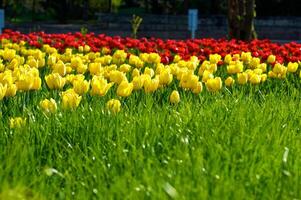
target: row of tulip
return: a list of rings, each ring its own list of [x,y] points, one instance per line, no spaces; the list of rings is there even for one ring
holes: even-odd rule
[[[228,54],[240,54],[243,52],[251,52],[252,57],[258,57],[265,62],[269,55],[275,55],[277,62],[281,63],[296,62],[301,60],[301,44],[293,42],[281,45],[267,40],[254,40],[250,42],[246,42],[234,40],[218,39],[207,38],[203,39],[173,40],[164,40],[156,38],[144,38],[138,39],[128,38],[124,38],[117,36],[112,37],[102,34],[97,35],[93,33],[83,34],[79,33],[55,34],[47,34],[43,32],[39,32],[27,34],[23,34],[19,32],[10,30],[5,30],[0,39],[7,39],[15,43],[20,43],[22,40],[32,47],[41,48],[45,43],[55,48],[61,52],[64,52],[66,48],[74,48],[83,51],[104,52],[110,52],[115,50],[113,49],[122,49],[128,52],[140,52],[149,53],[154,52],[160,55],[162,63],[167,64],[172,62],[175,55],[180,55],[184,60],[188,60],[193,55],[197,56],[200,61],[204,61],[210,54],[214,54],[216,53],[224,57]],[[88,44],[89,49],[83,47]]]
[[[89,45],[85,44],[76,48],[67,48],[62,51],[48,44],[43,44],[40,48],[32,47],[24,40],[13,42],[7,39],[2,39],[0,53],[0,100],[13,98],[19,93],[34,91],[47,91],[48,98],[44,99],[46,93],[40,94],[41,100],[38,106],[46,115],[57,112],[58,106],[65,110],[76,109],[86,96],[105,96],[111,90],[114,98],[107,102],[107,107],[113,114],[121,111],[121,100],[130,96],[135,92],[153,93],[157,91],[173,91],[169,93],[169,100],[171,104],[178,104],[181,98],[178,89],[198,95],[203,91],[203,85],[208,92],[215,93],[219,91],[224,87],[231,88],[236,84],[243,85],[259,85],[274,79],[286,80],[288,76],[301,78],[300,64],[299,60],[295,62],[291,61],[287,63],[279,62],[277,55],[270,54],[264,60],[249,51],[239,53],[222,55],[216,53],[210,54],[204,60],[193,54],[188,59],[180,54],[175,54],[168,63],[163,62],[164,58],[157,52],[145,53],[139,51],[131,52],[124,49],[109,50],[104,47],[102,51],[94,51]],[[12,118],[10,121],[11,127],[17,127],[24,124],[24,118]],[[53,99],[50,91],[58,91],[61,99]],[[287,79],[292,81],[296,79]]]

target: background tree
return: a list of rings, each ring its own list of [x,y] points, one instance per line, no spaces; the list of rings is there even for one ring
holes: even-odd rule
[[[254,28],[255,6],[255,0],[228,0],[228,17],[229,31],[229,35],[230,39],[235,38],[235,39],[248,40],[255,39],[256,37],[256,33]]]

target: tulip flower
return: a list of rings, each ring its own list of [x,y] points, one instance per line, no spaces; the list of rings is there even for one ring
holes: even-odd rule
[[[150,93],[155,91],[155,89],[156,91],[159,85],[159,78],[157,77],[153,78],[155,79],[150,79],[152,78],[148,75],[147,75],[145,76],[144,77],[144,90],[146,93]]]
[[[169,97],[170,102],[173,104],[178,104],[180,101],[180,96],[178,91],[175,90],[174,89]]]
[[[16,118],[10,118],[9,120],[9,124],[11,129],[17,128],[21,128],[21,127],[25,126],[26,122],[26,118],[18,117],[14,117]]]
[[[297,70],[299,66],[298,63],[294,62],[289,62],[287,67],[287,71],[293,73],[295,73]]]
[[[47,114],[50,113],[55,113],[57,109],[57,105],[55,100],[52,98],[48,99],[45,99],[41,101],[40,102],[39,104],[41,109]]]
[[[3,55],[2,56],[4,60],[8,60],[9,61],[13,59],[16,55],[16,50],[12,49],[4,49]]]
[[[135,76],[132,81],[133,85],[133,90],[138,90],[142,88],[144,84],[144,80],[143,76]]]
[[[115,114],[119,112],[120,112],[121,108],[121,104],[119,100],[115,99],[112,99],[108,101],[106,105],[108,110],[113,113]]]
[[[155,53],[150,53],[148,57],[148,60],[146,60],[150,63],[160,63],[161,61],[161,56],[160,58],[159,54]]]
[[[132,73],[132,77],[135,77],[140,75],[140,71],[136,68],[134,69],[133,69]]]
[[[242,73],[238,73],[237,75],[237,79],[238,83],[242,85],[247,83],[248,81],[248,74],[244,72]]]
[[[254,73],[250,76],[249,81],[251,84],[259,84],[261,80],[261,76],[257,74]]]
[[[61,60],[59,61],[55,64],[54,64],[53,68],[53,72],[51,73],[57,73],[61,75],[61,76],[65,76],[66,74],[66,66]]]
[[[225,80],[225,84],[227,87],[231,87],[235,82],[235,80],[230,76]]]
[[[125,80],[123,81],[119,84],[119,85],[117,89],[117,95],[123,97],[127,97],[131,95],[133,88],[133,83],[127,83],[129,82]]]
[[[80,95],[82,95],[88,92],[90,86],[90,82],[85,80],[74,80],[73,83],[73,88],[76,93]]]
[[[115,83],[107,83],[107,80],[102,77],[95,76],[92,78],[91,87],[91,95],[94,95],[105,96],[106,94],[113,85]]]
[[[69,89],[66,91],[61,93],[62,101],[62,105],[63,109],[74,109],[78,107],[81,101],[82,97],[77,94],[73,89]]]
[[[17,86],[14,84],[9,84],[8,86],[7,84],[7,89],[5,95],[7,97],[12,97],[16,95],[17,90]],[[0,98],[1,100],[1,96],[0,94]]]
[[[131,70],[131,66],[127,64],[122,64],[119,69],[121,72],[126,73],[130,71]]]
[[[267,62],[270,63],[270,64],[275,62],[276,60],[276,56],[273,55],[269,55],[267,59]]]
[[[144,70],[144,74],[146,74],[150,76],[151,77],[153,77],[155,73],[153,69],[148,67],[147,66]]]
[[[89,71],[91,75],[100,75],[102,73],[103,69],[101,63],[90,63],[89,66]]]
[[[7,85],[2,85],[4,84],[0,83],[0,100],[2,100],[6,94],[7,90]]]
[[[206,83],[205,84],[208,91],[213,92],[219,91],[222,87],[222,81],[220,77],[215,77],[217,78],[212,78],[208,79]]]
[[[109,75],[109,77],[110,81],[116,83],[116,84],[120,84],[123,80],[127,80],[127,79],[124,73],[116,70],[112,71],[111,71]]]
[[[202,92],[203,88],[203,86],[202,82],[198,82],[196,87],[194,88],[193,88],[192,92],[195,94],[200,94],[198,93]]]
[[[45,77],[46,82],[47,86],[51,89],[62,89],[64,86],[66,81],[64,77],[60,76],[60,74],[56,73],[52,74],[50,74],[46,76]]]
[[[16,84],[16,85],[18,89],[18,90],[25,91],[31,90],[34,84],[34,80],[30,74],[21,74],[18,78],[18,79],[15,84]]]
[[[159,83],[162,85],[167,85],[171,83],[173,79],[173,75],[171,74],[169,70],[165,69],[163,70],[162,71],[159,76]]]
[[[216,64],[221,60],[221,56],[218,54],[210,54],[209,56],[209,60],[211,64]]]
[[[112,59],[113,63],[117,64],[118,65],[123,64],[125,61],[127,57],[127,53],[123,50],[116,50],[113,55]]]

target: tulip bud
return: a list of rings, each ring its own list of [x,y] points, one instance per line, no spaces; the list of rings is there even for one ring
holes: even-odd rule
[[[121,104],[119,100],[115,99],[112,99],[108,101],[106,105],[108,110],[115,114],[119,112],[120,112],[121,108]]]
[[[173,90],[169,98],[169,99],[172,104],[178,104],[180,101],[180,96],[178,91],[174,90],[174,92]]]

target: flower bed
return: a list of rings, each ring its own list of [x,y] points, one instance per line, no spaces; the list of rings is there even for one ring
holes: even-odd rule
[[[27,34],[6,30],[1,36],[1,46],[0,55],[2,59],[0,69],[0,99],[13,97],[20,93],[31,91],[46,91],[51,94],[52,89],[60,93],[60,99],[53,100],[51,95],[46,95],[52,99],[41,100],[40,107],[47,112],[55,112],[57,107],[56,101],[60,102],[62,109],[73,109],[79,106],[82,96],[105,96],[111,89],[115,93],[114,98],[125,98],[137,91],[142,91],[146,93],[153,93],[158,90],[162,91],[171,87],[175,90],[169,98],[172,103],[180,102],[180,96],[177,92],[178,89],[196,94],[203,92],[203,85],[210,92],[217,92],[224,87],[231,88],[236,84],[241,85],[263,85],[273,79],[285,79],[288,75],[292,81],[301,76],[299,68],[300,62],[300,44],[292,43],[281,45],[273,43],[267,40],[255,40],[249,43],[232,40],[199,39],[182,41],[154,39],[135,39],[89,34],[83,35],[79,33],[71,34],[46,34],[42,32]],[[120,110],[120,104],[118,100],[108,102],[108,107],[115,112]]]

